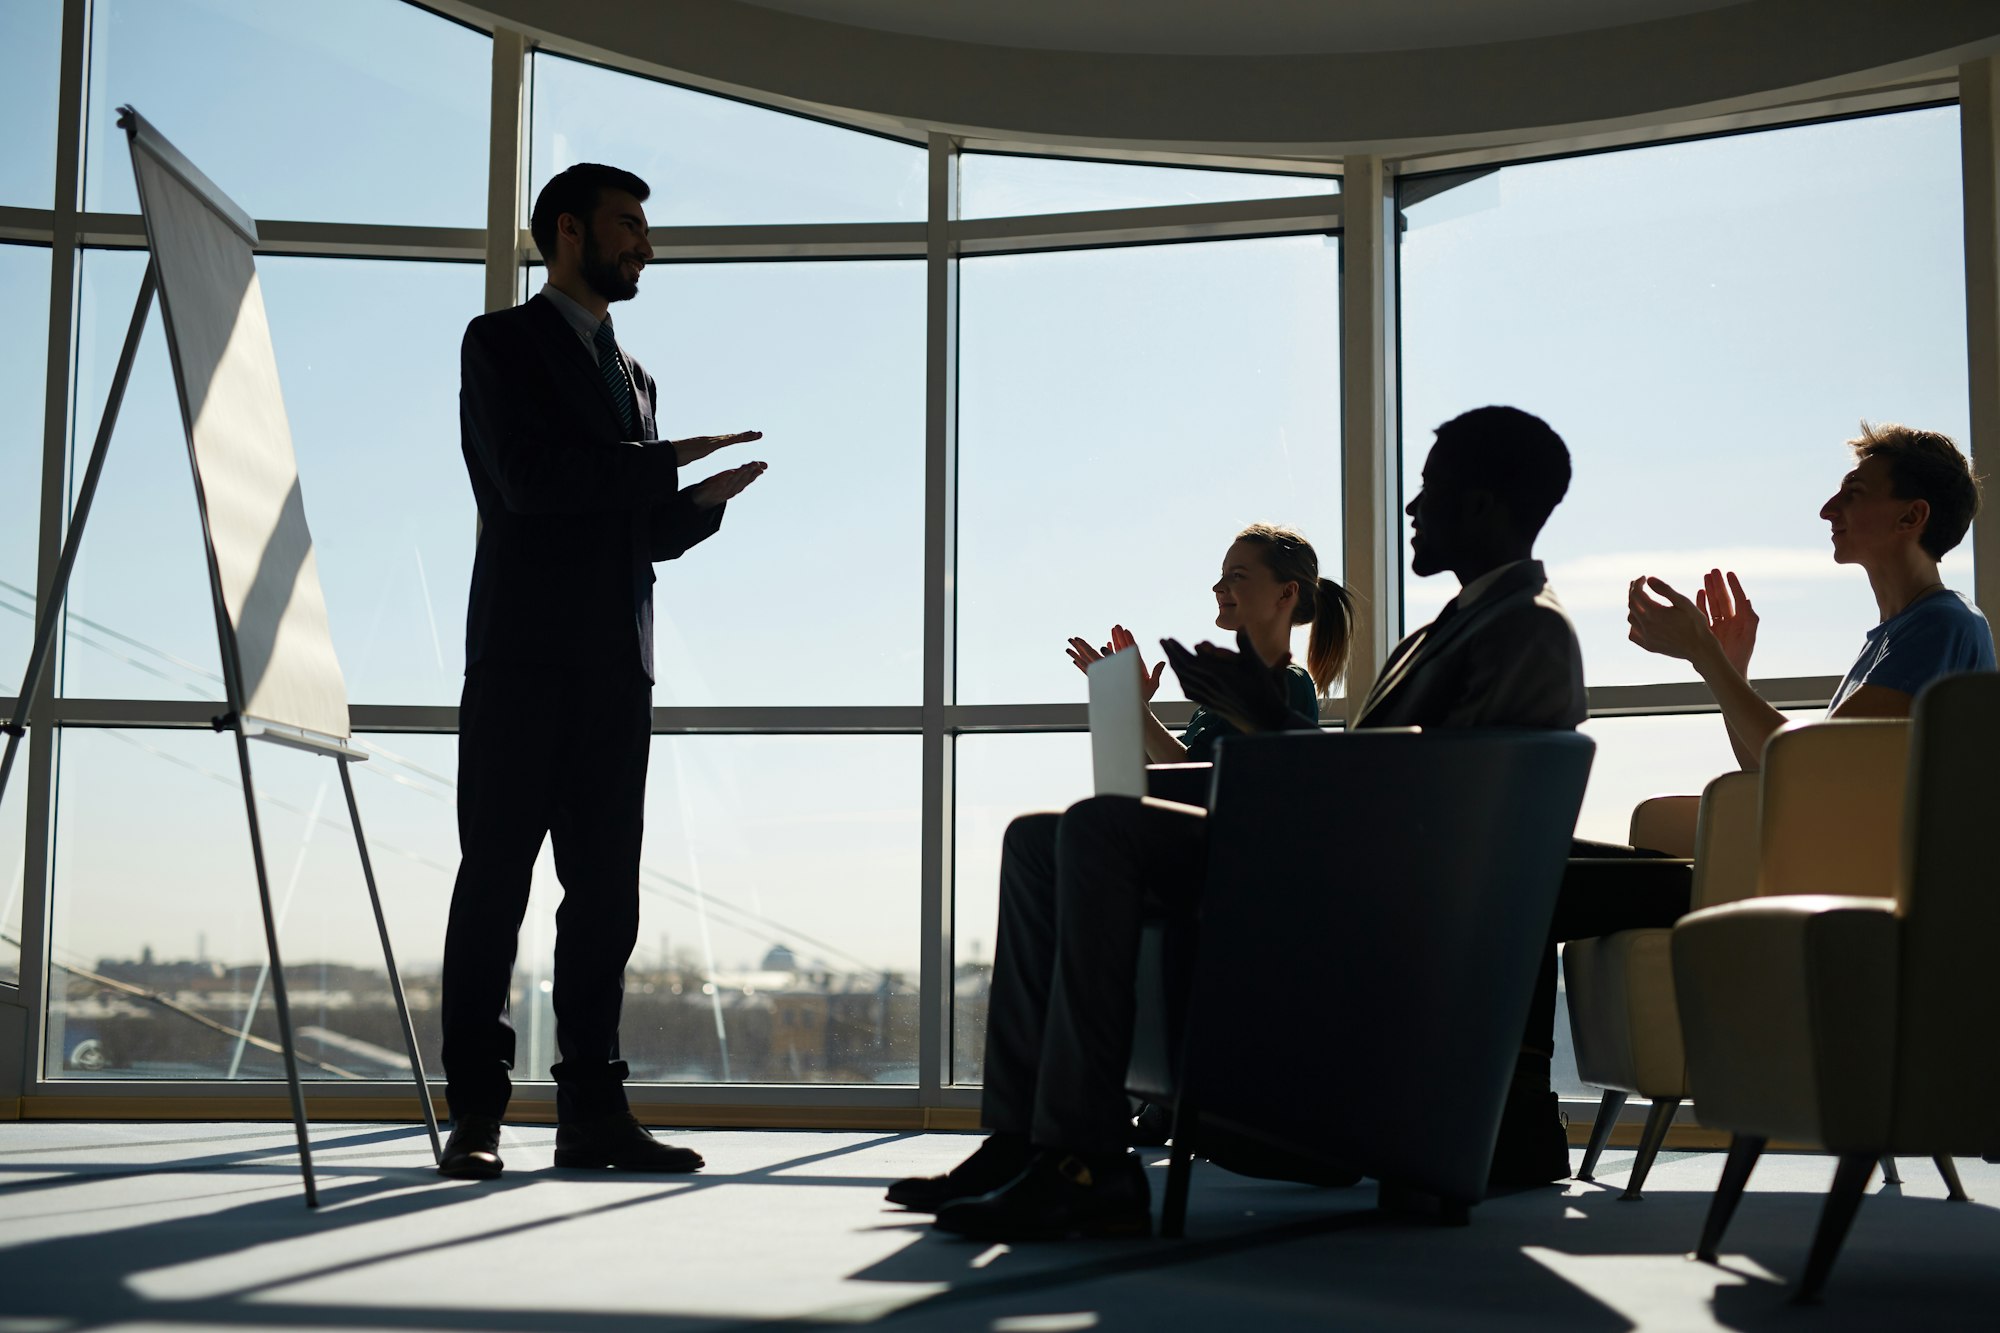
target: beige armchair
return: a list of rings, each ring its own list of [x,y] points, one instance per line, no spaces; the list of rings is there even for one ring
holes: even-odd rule
[[[1731,1150],[1699,1244],[1698,1255],[1711,1262],[1759,1154],[1775,1138],[1838,1153],[1840,1162],[1797,1296],[1810,1301],[1823,1286],[1878,1159],[1890,1153],[1934,1155],[1954,1199],[1963,1199],[1949,1155],[1993,1153],[2000,1144],[2000,971],[1992,966],[1993,941],[2000,936],[2000,895],[1993,891],[1991,828],[2000,798],[2000,674],[1947,677],[1919,696],[1911,729],[1906,798],[1891,808],[1899,833],[1892,896],[1882,896],[1871,827],[1879,817],[1861,792],[1823,774],[1817,837],[1764,852],[1761,869],[1766,896],[1691,913],[1672,933],[1673,967],[1692,1083],[1705,1124],[1732,1132]],[[1777,788],[1766,776],[1765,814],[1806,794]],[[1817,728],[1804,728],[1774,737],[1771,754],[1796,746]]]
[[[1636,1094],[1652,1102],[1623,1198],[1636,1201],[1681,1103],[1690,1095],[1669,955],[1669,927],[1630,930],[1570,943],[1564,948],[1564,972],[1572,1037],[1580,1079],[1604,1090],[1577,1178],[1589,1182],[1627,1099]],[[1632,844],[1695,859],[1692,901],[1697,908],[1732,901],[1755,893],[1757,776],[1731,772],[1711,782],[1701,796],[1651,797],[1634,809],[1629,836]]]
[[[1693,911],[1784,891],[1826,872],[1830,844],[1850,883],[1889,897],[1897,881],[1908,726],[1900,721],[1793,724],[1768,747],[1762,773],[1728,773],[1711,782],[1700,797],[1654,797],[1635,808],[1630,837],[1634,845],[1695,856]],[[1691,1093],[1676,1001],[1667,927],[1629,931],[1565,946],[1565,973],[1573,1040],[1582,1081],[1605,1090],[1578,1178],[1589,1181],[1620,1112],[1631,1094],[1648,1098],[1652,1104],[1622,1199],[1636,1200],[1682,1103]],[[1893,1159],[1884,1158],[1885,1172],[1895,1181]]]

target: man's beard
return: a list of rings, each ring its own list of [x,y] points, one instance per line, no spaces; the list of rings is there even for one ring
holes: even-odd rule
[[[619,261],[615,257],[607,259],[592,236],[586,235],[582,255],[580,275],[590,288],[609,302],[618,302],[633,299],[639,290],[636,281],[627,281],[622,274]]]

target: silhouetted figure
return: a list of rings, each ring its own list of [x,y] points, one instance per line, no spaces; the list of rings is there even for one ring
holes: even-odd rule
[[[670,441],[657,438],[655,381],[617,346],[608,306],[634,297],[651,251],[643,205],[649,188],[634,174],[586,163],[557,174],[538,195],[530,227],[549,268],[543,291],[522,305],[472,320],[462,344],[461,442],[481,520],[468,612],[467,671],[460,713],[458,810],[461,856],[442,961],[443,1056],[454,1128],[439,1169],[446,1176],[488,1178],[501,1174],[498,1142],[516,1050],[508,990],[535,861],[548,835],[565,895],[558,911],[553,1000],[559,1056],[557,1166],[688,1172],[702,1166],[698,1154],[654,1141],[627,1110],[618,1040],[624,969],[637,938],[644,786],[649,752],[653,671],[652,562],[676,558],[720,528],[725,506],[766,468],[753,461],[683,488],[679,470],[726,445],[759,438],[758,432]]]
[[[1819,513],[1829,523],[1834,562],[1863,566],[1881,615],[1829,705],[1830,718],[1908,718],[1914,697],[1930,681],[1952,672],[1995,669],[1993,639],[1982,612],[1939,578],[1939,561],[1961,541],[1979,505],[1979,488],[1963,454],[1947,436],[1897,425],[1862,424],[1861,435],[1848,442],[1857,462]],[[1661,579],[1641,575],[1628,587],[1630,640],[1647,650],[1692,662],[1719,704],[1737,761],[1745,771],[1759,769],[1764,745],[1786,720],[1750,686],[1748,672],[1759,620],[1734,571],[1710,570],[1692,602]],[[1692,877],[1685,867],[1643,863],[1661,853],[1581,842],[1575,852],[1599,862],[1573,865],[1561,890],[1553,927],[1555,941],[1591,938],[1631,929],[1670,926],[1690,909]],[[1524,1038],[1523,1069],[1539,1054],[1543,1076],[1554,1044],[1556,965],[1552,943]]]
[[[938,1227],[982,1239],[1014,1240],[1144,1232],[1150,1225],[1148,1192],[1141,1164],[1128,1153],[1124,1077],[1132,1039],[1137,938],[1147,915],[1191,916],[1206,872],[1205,819],[1198,809],[1152,800],[1094,796],[1057,817],[1029,815],[1009,826],[1001,870],[1001,925],[991,997],[983,1117],[991,1135],[969,1159],[944,1177],[898,1182],[891,1199],[938,1210]],[[1424,576],[1450,570],[1463,586],[1437,619],[1396,646],[1362,708],[1358,726],[1511,726],[1573,728],[1586,716],[1581,661],[1574,630],[1532,556],[1532,541],[1569,485],[1568,450],[1545,422],[1515,409],[1494,407],[1469,412],[1439,428],[1419,495],[1411,501],[1413,571]],[[1316,728],[1318,721],[1288,706],[1282,662],[1266,664],[1240,629],[1238,650],[1164,643],[1186,694],[1245,732]]]

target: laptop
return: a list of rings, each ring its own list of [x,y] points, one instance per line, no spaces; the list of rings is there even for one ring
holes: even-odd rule
[[[1143,797],[1147,794],[1146,756],[1144,742],[1146,712],[1140,655],[1136,648],[1127,648],[1091,663],[1088,669],[1089,719],[1095,794]]]

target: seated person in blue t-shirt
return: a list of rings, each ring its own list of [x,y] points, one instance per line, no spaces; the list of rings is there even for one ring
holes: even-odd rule
[[[1871,426],[1864,421],[1860,437],[1849,442],[1858,462],[1819,513],[1830,525],[1834,561],[1864,568],[1881,616],[1832,699],[1829,718],[1897,718],[1909,716],[1914,698],[1930,681],[1955,672],[1995,670],[1994,644],[1985,616],[1968,599],[1943,585],[1938,562],[1963,539],[1980,502],[1979,487],[1961,450],[1945,435],[1891,424]],[[1749,684],[1748,668],[1759,621],[1735,574],[1711,570],[1694,602],[1656,578],[1635,578],[1629,589],[1630,640],[1645,649],[1691,662],[1720,705],[1737,760],[1745,771],[1758,769],[1764,744],[1786,719]]]
[[[1293,626],[1311,624],[1305,668],[1292,661],[1286,664],[1286,702],[1292,712],[1306,718],[1318,718],[1320,699],[1328,694],[1344,667],[1354,610],[1350,593],[1337,581],[1320,577],[1318,557],[1310,543],[1295,529],[1257,522],[1239,532],[1223,558],[1221,575],[1212,588],[1217,603],[1216,626],[1226,631],[1246,631],[1259,656],[1269,663],[1290,657]],[[1160,764],[1211,762],[1217,741],[1239,730],[1216,711],[1198,706],[1180,738],[1175,738],[1149,709],[1144,740],[1148,761]],[[1113,625],[1108,644],[1094,649],[1085,638],[1071,637],[1066,653],[1080,671],[1113,652],[1137,646],[1134,636],[1121,625]],[[1148,670],[1141,658],[1142,691],[1149,702],[1157,690],[1166,664],[1164,658]]]
[[[1963,454],[1947,436],[1897,425],[1866,425],[1860,437],[1849,442],[1858,460],[1819,515],[1830,523],[1835,562],[1863,566],[1882,615],[1832,701],[1828,716],[1843,718],[1908,717],[1914,697],[1929,681],[1951,672],[1995,669],[1994,648],[1986,620],[1972,604],[1940,582],[1938,560],[1960,542],[1979,504],[1979,489]],[[1764,744],[1786,719],[1752,689],[1747,671],[1759,621],[1735,574],[1712,569],[1693,602],[1658,578],[1636,578],[1629,587],[1630,639],[1644,649],[1692,662],[1719,703],[1737,760],[1746,771],[1758,769]],[[1578,842],[1559,898],[1551,934],[1554,942],[1590,938],[1628,929],[1669,926],[1689,909],[1691,880],[1682,866],[1645,849]],[[1536,992],[1524,1040],[1516,1093],[1546,1088],[1547,1059],[1554,1046],[1555,966],[1552,948]],[[1556,1175],[1552,1151],[1549,1169],[1517,1172],[1513,1183]]]

